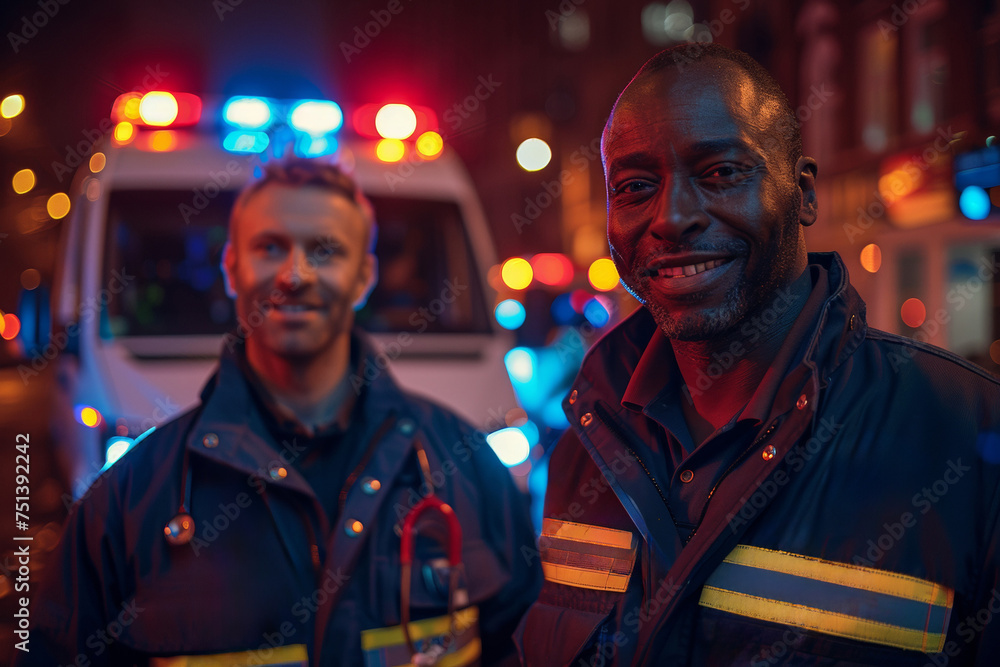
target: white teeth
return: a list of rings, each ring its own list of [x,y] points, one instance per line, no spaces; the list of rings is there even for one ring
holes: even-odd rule
[[[680,267],[661,267],[658,272],[660,277],[678,277],[682,276],[689,277],[720,266],[727,262],[723,258],[702,263],[693,264]]]

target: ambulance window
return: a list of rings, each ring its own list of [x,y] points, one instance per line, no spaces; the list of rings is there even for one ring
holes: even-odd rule
[[[209,335],[226,333],[234,324],[234,307],[224,288],[219,262],[226,237],[229,212],[236,192],[222,191],[200,211],[192,202],[192,190],[170,191],[121,190],[110,193],[103,287],[125,286],[117,295],[108,290],[106,317],[102,317],[102,336],[122,336]]]
[[[379,281],[368,302],[357,314],[357,322],[370,332],[487,333],[491,331],[478,269],[460,209],[455,202],[404,198],[371,197],[378,225],[376,252],[379,262]]]
[[[110,193],[104,271],[104,287],[125,284],[118,294],[108,292],[107,307],[102,316],[102,336],[135,336],[214,335],[228,332],[235,324],[234,304],[226,294],[219,264],[235,192],[222,192],[200,211],[192,205],[191,189],[171,191],[122,190]],[[478,270],[458,205],[447,201],[372,197],[379,226],[376,247],[379,264],[379,282],[365,306],[356,314],[359,325],[373,332],[489,333],[491,329]]]

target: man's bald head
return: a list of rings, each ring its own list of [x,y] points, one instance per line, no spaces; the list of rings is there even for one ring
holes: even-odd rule
[[[721,82],[739,84],[735,79],[745,76],[758,96],[762,120],[770,116],[769,140],[767,148],[783,153],[791,166],[804,153],[799,125],[786,96],[776,81],[765,68],[744,52],[732,49],[714,43],[704,44],[684,44],[669,48],[650,58],[639,70],[617,99],[604,131],[603,143],[607,143],[615,110],[624,103],[628,103],[635,94],[641,95],[644,88],[642,84],[655,74],[666,75],[671,73],[682,75],[697,69],[701,72],[708,70]]]

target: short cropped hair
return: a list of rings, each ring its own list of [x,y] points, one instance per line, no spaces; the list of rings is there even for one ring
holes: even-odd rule
[[[368,250],[372,253],[376,234],[376,227],[374,209],[368,198],[364,195],[354,178],[346,173],[340,166],[321,159],[292,157],[268,162],[264,165],[262,175],[248,183],[240,192],[235,201],[230,215],[229,232],[229,241],[233,241],[234,223],[252,197],[267,185],[281,185],[295,187],[317,187],[341,196],[354,204],[361,213],[368,227]]]
[[[792,166],[803,153],[801,134],[799,124],[786,96],[778,83],[768,71],[748,54],[716,43],[695,43],[677,45],[664,50],[651,57],[638,71],[632,81],[636,80],[645,74],[653,73],[672,66],[679,71],[692,64],[712,59],[729,61],[734,64],[749,77],[756,90],[779,104],[780,116],[773,130],[777,132],[778,144],[785,151]]]

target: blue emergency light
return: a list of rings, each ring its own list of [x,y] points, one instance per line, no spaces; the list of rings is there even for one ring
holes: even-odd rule
[[[995,211],[994,204],[1000,184],[1000,146],[990,145],[984,148],[956,155],[954,162],[955,185],[959,193],[959,207],[963,215],[972,220],[983,220]]]
[[[289,125],[296,130],[306,133],[313,137],[320,137],[337,131],[343,125],[343,114],[340,106],[331,101],[313,100],[304,100],[297,103],[291,108],[288,118]]]
[[[223,118],[228,123],[244,130],[265,130],[271,123],[275,115],[272,105],[267,99],[258,97],[237,96],[229,99],[226,103],[223,110]]]
[[[264,132],[233,131],[227,134],[223,142],[224,148],[232,152],[243,153],[259,153],[265,150],[269,144],[269,136]]]
[[[344,118],[341,108],[334,102],[327,100],[278,100],[266,97],[248,96],[235,96],[226,101],[222,111],[223,120],[230,129],[223,141],[224,148],[232,152],[243,153],[261,153],[271,146],[276,156],[284,152],[286,145],[293,148],[296,154],[305,157],[313,157],[334,153],[339,144],[333,135],[342,127]]]

